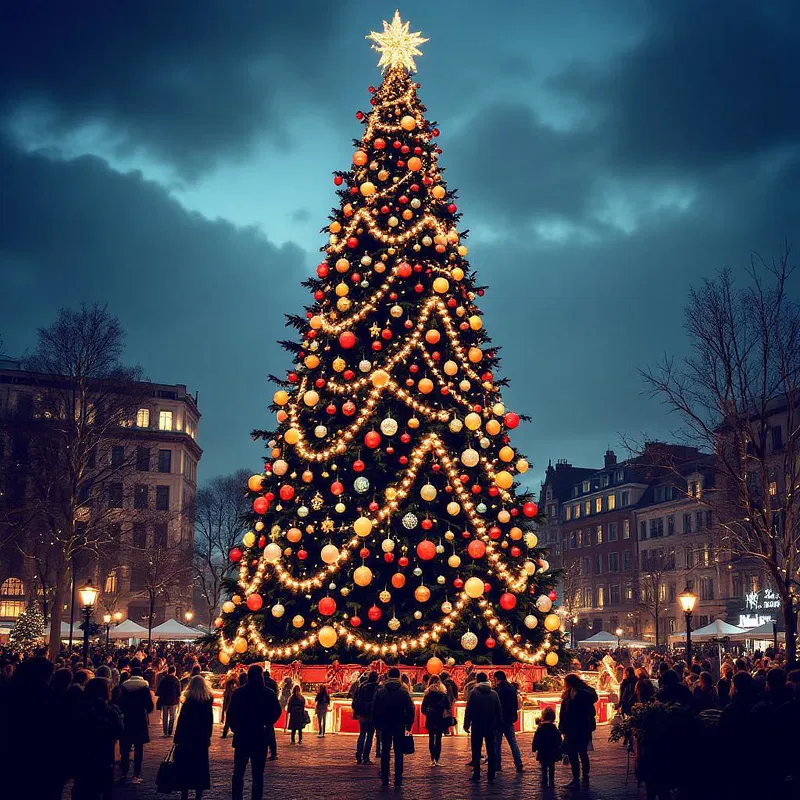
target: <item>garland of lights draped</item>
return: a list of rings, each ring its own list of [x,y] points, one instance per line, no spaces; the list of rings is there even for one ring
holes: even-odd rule
[[[438,129],[426,120],[411,74],[423,39],[396,15],[381,33],[370,34],[385,74],[380,88],[370,87],[372,111],[356,115],[365,124],[362,138],[355,142],[352,170],[334,173],[341,204],[331,214],[324,259],[306,285],[314,298],[305,315],[287,318],[301,340],[281,342],[295,361],[272,398],[277,430],[257,433],[269,441],[264,473],[251,476],[252,528],[230,555],[239,573],[218,620],[220,661],[293,658],[312,648],[383,657],[428,657],[431,672],[443,665],[435,653],[489,655],[498,645],[519,662],[557,664],[563,649],[559,616],[553,612],[552,578],[535,532],[538,506],[516,480],[530,465],[509,441],[521,418],[502,403],[496,348],[492,347],[475,300],[483,294],[467,261],[454,193],[446,188],[439,165]]]

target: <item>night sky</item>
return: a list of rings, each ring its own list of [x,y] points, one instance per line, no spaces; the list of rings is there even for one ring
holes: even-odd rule
[[[644,392],[638,369],[686,348],[681,312],[690,285],[727,264],[742,273],[753,249],[771,257],[796,236],[800,209],[800,5],[794,0],[517,0],[414,2],[400,4],[401,15],[430,39],[416,64],[429,119],[438,120],[448,185],[458,189],[474,267],[489,290],[482,301],[487,329],[502,350],[507,405],[533,418],[513,440],[533,461],[534,487],[549,459],[601,467],[603,451],[627,436],[669,437],[674,422]],[[259,468],[262,449],[248,438],[252,427],[268,426],[266,374],[284,372],[290,360],[275,341],[286,336],[283,313],[299,313],[308,296],[299,284],[318,261],[328,212],[336,200],[331,172],[349,167],[352,138],[362,133],[354,112],[369,108],[367,87],[380,81],[376,55],[364,37],[392,15],[396,3],[142,0],[134,2],[6,0],[0,7],[0,328],[8,353],[23,356],[60,307],[106,301],[128,331],[127,357],[155,381],[185,384],[200,395],[201,479],[242,467]]]

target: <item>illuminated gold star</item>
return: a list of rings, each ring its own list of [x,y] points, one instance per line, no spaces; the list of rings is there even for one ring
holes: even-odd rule
[[[326,533],[330,533],[334,528],[334,524],[332,520],[328,517],[326,517],[321,524],[321,530]]]
[[[369,329],[370,332],[373,337],[377,337],[380,335],[381,331],[380,327],[376,324],[378,323],[373,323],[373,324]]]
[[[371,32],[366,38],[375,41],[371,48],[382,54],[378,65],[383,71],[397,67],[413,72],[417,70],[413,57],[423,55],[418,46],[429,40],[421,37],[421,31],[409,33],[409,22],[403,23],[400,17],[399,10],[396,10],[391,25],[383,20],[383,33]]]

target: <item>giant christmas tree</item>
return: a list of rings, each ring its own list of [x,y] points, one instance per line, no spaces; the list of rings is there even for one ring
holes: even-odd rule
[[[556,663],[561,649],[560,618],[552,612],[552,582],[535,534],[537,506],[516,480],[529,466],[509,440],[521,418],[502,403],[496,350],[485,331],[476,298],[483,295],[468,261],[453,191],[446,187],[439,164],[438,129],[426,120],[411,73],[423,39],[396,15],[381,33],[372,33],[384,72],[383,84],[371,91],[371,111],[357,114],[365,129],[355,144],[352,169],[334,174],[341,205],[332,212],[324,258],[306,284],[314,298],[303,316],[288,317],[299,339],[282,343],[294,360],[273,399],[277,430],[258,433],[269,441],[264,472],[249,479],[253,510],[252,528],[229,556],[238,564],[238,579],[218,621],[221,660],[319,658],[366,656],[411,662],[434,654],[476,658],[504,648],[497,660]]]

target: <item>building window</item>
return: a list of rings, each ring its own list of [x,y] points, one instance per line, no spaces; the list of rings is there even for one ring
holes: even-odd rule
[[[628,519],[624,519],[622,524],[623,530],[623,534],[622,539],[630,539],[630,522]]]
[[[149,487],[144,484],[136,484],[134,488],[134,509],[144,509],[148,508],[149,496]]]
[[[168,528],[167,523],[157,523],[154,527],[154,547],[162,549],[166,548],[168,541]]]
[[[770,481],[768,488],[769,495],[772,497],[776,497],[778,492],[777,487],[777,481]]]
[[[675,531],[675,523],[674,516],[668,516],[667,519],[667,535],[670,536],[674,535]]]
[[[168,410],[161,410],[159,413],[159,430],[166,431],[173,431],[173,412]]]
[[[596,528],[596,544],[600,546],[603,542],[603,526],[599,524]]]
[[[647,540],[647,525],[645,520],[639,522],[639,534],[640,540]]]
[[[24,610],[25,606],[24,602],[20,601],[4,600],[0,600],[0,617],[7,618],[16,618],[20,616]]]
[[[580,505],[577,505],[573,506],[573,518],[577,519],[580,518],[581,514],[581,507]]]
[[[121,508],[123,505],[123,483],[110,483],[108,486],[108,506],[111,508]]]
[[[706,513],[706,519],[705,523],[707,528],[709,529],[712,527],[713,521],[713,514],[711,510],[707,510]]]
[[[158,471],[161,473],[171,473],[171,457],[172,451],[168,449],[162,450],[158,450]]]
[[[8,597],[24,597],[24,584],[21,579],[14,577],[8,577],[0,586],[0,595]]]
[[[622,491],[620,497],[621,507],[627,507],[629,504],[629,491]]]
[[[595,499],[595,513],[601,513],[603,510],[603,498],[599,496]]]
[[[117,569],[112,569],[107,575],[105,580],[104,589],[104,594],[115,594],[118,589]]]
[[[569,549],[568,538],[566,534],[565,533],[562,537],[562,550],[565,552]]]
[[[137,447],[136,466],[137,471],[149,472],[150,468],[150,447]]]
[[[664,522],[663,518],[658,518],[657,523],[657,535],[659,538],[663,538],[664,532]]]
[[[572,516],[571,510],[571,506],[567,505],[565,508],[565,517],[566,521],[567,521],[571,520]]]
[[[590,491],[591,485],[590,487],[590,483],[587,479],[587,481],[584,481],[582,487],[582,491],[585,493]]]
[[[700,578],[699,585],[699,594],[701,600],[714,600],[714,590],[713,579],[709,577]]]
[[[685,549],[685,560],[686,568],[691,570],[694,566],[694,551],[690,546]]]
[[[612,606],[620,604],[621,600],[620,585],[611,585],[609,593],[609,601]]]
[[[625,584],[624,593],[624,597],[625,601],[633,601],[633,585],[629,583]]]
[[[591,513],[591,502],[590,500],[586,500],[584,506],[584,512],[585,516],[589,516]]]
[[[132,543],[134,548],[142,550],[146,549],[147,545],[147,530],[145,525],[141,523],[135,523],[132,530]]]
[[[623,570],[627,571],[631,569],[631,551],[627,550],[623,552]]]
[[[150,410],[146,408],[141,408],[137,411],[136,418],[136,427],[141,428],[150,428]]]
[[[776,426],[771,429],[772,437],[772,447],[773,451],[779,451],[783,450],[782,431],[782,426]]]
[[[583,606],[586,608],[592,607],[593,604],[592,599],[592,591],[590,587],[585,587],[583,591]]]
[[[603,585],[596,588],[596,596],[597,600],[596,605],[597,608],[603,608],[605,604],[605,594]]]
[[[119,469],[123,466],[125,455],[125,450],[124,446],[113,445],[111,449],[111,467]]]
[[[599,575],[602,574],[602,564],[603,562],[602,555],[597,555],[595,561],[595,574]]]
[[[658,598],[661,603],[666,602],[667,594],[667,586],[663,583],[659,583],[658,588]]]
[[[169,511],[170,495],[170,486],[156,486],[156,510],[161,511]]]
[[[615,552],[608,554],[609,573],[619,572],[619,553]]]
[[[622,470],[617,470],[615,474],[615,482],[618,483],[622,483],[624,479],[624,471]]]
[[[578,545],[578,531],[570,531],[570,548],[577,549]]]
[[[691,513],[683,513],[682,522],[682,533],[687,534],[692,532],[691,517]]]
[[[613,522],[608,524],[608,541],[610,542],[617,541],[617,524]]]
[[[696,530],[699,531],[704,527],[705,516],[703,511],[696,511],[695,514],[696,526]]]
[[[607,496],[607,507],[609,511],[616,509],[616,497],[613,493]]]
[[[601,484],[602,488],[605,488],[609,486],[610,476],[607,474],[603,474],[601,478]]]

